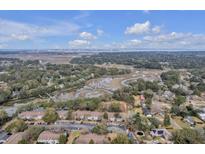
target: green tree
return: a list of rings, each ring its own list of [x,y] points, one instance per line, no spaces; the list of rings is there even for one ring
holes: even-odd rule
[[[201,144],[205,143],[204,140],[205,142],[204,134],[197,131],[197,130],[185,128],[184,129],[178,130],[177,131],[173,133],[172,137],[172,141],[173,140],[175,144]]]
[[[170,117],[168,113],[165,113],[164,120],[164,126],[168,126],[171,125]]]
[[[186,97],[185,96],[177,95],[174,101],[175,101],[175,104],[179,106],[184,103],[185,103],[186,99]]]
[[[29,127],[27,125],[23,120],[19,119],[17,119],[15,120],[8,125],[5,129],[6,131],[11,133],[22,132]]]
[[[120,112],[121,111],[120,108],[120,104],[116,102],[115,102],[111,104],[109,108],[109,111],[112,112]]]
[[[139,113],[137,113],[134,115],[133,116],[131,120],[131,124],[135,127],[134,128],[138,130],[145,131],[149,130],[150,128],[149,124],[148,124],[146,119],[142,117],[141,117]]]
[[[29,142],[25,139],[23,139],[19,141],[18,144],[29,144]]]
[[[7,113],[3,110],[0,110],[0,126],[6,122],[8,118],[8,117]]]
[[[59,120],[59,118],[58,114],[54,108],[48,108],[46,111],[45,116],[44,114],[43,120],[48,123],[54,123],[58,118]]]
[[[176,115],[180,115],[180,111],[181,113],[179,106],[174,104],[171,109],[171,113],[172,113]]]
[[[5,102],[5,101],[9,100],[9,98],[11,95],[11,90],[10,89],[6,89],[4,90],[0,90],[0,104]]]
[[[108,113],[106,111],[103,115],[103,118],[107,120],[108,118]]]
[[[73,117],[72,116],[73,111],[72,110],[68,110],[66,119],[68,120],[72,120]]]
[[[152,99],[151,98],[147,98],[145,101],[145,103],[148,109],[151,109],[152,101]]]
[[[32,143],[37,140],[37,139],[41,132],[43,132],[45,130],[44,127],[34,126],[30,127],[26,130],[26,132],[24,136],[23,139],[30,143]]]
[[[59,140],[59,144],[66,144],[67,142],[67,138],[68,140],[67,135],[63,134],[61,136],[60,134]]]
[[[147,119],[151,122],[151,127],[154,128],[158,128],[160,124],[161,124],[159,120],[153,117],[151,117]]]
[[[111,141],[112,144],[132,144],[132,141],[126,136],[128,135],[122,134],[118,134],[116,138]]]
[[[92,130],[93,133],[100,134],[107,134],[108,132],[107,127],[104,125],[96,125]]]
[[[92,138],[89,142],[89,144],[94,144],[94,140]]]

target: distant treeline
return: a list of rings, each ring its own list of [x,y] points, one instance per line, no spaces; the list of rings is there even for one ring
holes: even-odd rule
[[[194,68],[200,68],[205,67],[205,52],[200,51],[196,51],[190,52],[192,51],[186,52],[122,52],[102,53],[96,54],[88,56],[84,56],[77,58],[72,59],[70,63],[83,64],[96,64],[113,63],[118,64],[131,65],[135,67],[136,68],[142,68],[157,69],[161,69],[164,67],[168,67],[178,69],[185,68],[189,69]]]

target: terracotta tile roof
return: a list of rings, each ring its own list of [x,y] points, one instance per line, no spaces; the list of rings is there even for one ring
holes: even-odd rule
[[[77,139],[75,143],[80,144],[88,144],[91,139],[93,140],[95,144],[103,144],[108,142],[107,137],[106,139],[105,135],[99,135],[90,133],[88,134],[82,135]]]
[[[39,134],[38,141],[43,140],[58,140],[60,136],[60,134],[59,133],[55,133],[50,131],[43,131],[40,135]]]
[[[9,137],[5,143],[6,144],[18,144],[19,141],[23,139],[22,138],[24,134],[24,132],[20,132],[15,134],[14,134]]]
[[[19,117],[33,117],[44,116],[45,112],[43,111],[26,111],[21,113],[20,112]]]

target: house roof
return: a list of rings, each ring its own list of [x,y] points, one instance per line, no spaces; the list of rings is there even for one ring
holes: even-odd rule
[[[26,111],[19,114],[20,117],[27,117],[32,116],[33,117],[40,116],[44,116],[45,112],[43,111]]]
[[[6,144],[18,144],[18,142],[22,140],[24,133],[25,132],[21,132],[14,134],[9,137],[5,143]]]
[[[73,112],[74,117],[75,116],[80,116],[78,117],[83,116],[97,116],[98,117],[103,116],[104,112],[90,111],[81,111],[80,110]],[[117,113],[111,112],[107,112],[108,116],[108,118],[112,118],[116,116],[114,115]],[[121,112],[117,114],[121,115],[120,116],[124,118],[126,115],[126,114]]]
[[[88,116],[101,116],[104,114],[102,112],[90,111],[76,111],[72,113],[76,116],[83,116],[87,115]]]
[[[58,133],[53,132],[49,131],[43,131],[40,135],[39,134],[38,141],[41,140],[58,140],[60,136],[60,134]]]
[[[102,144],[108,142],[107,137],[106,139],[105,135],[99,135],[91,133],[83,135],[81,135],[76,141],[77,144],[88,144],[92,138],[92,140],[93,140],[95,144]]]

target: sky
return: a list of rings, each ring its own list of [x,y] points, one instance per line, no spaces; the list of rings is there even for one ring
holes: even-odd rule
[[[205,11],[144,11],[139,11],[0,11],[0,49],[69,49],[78,48],[87,49],[98,48],[102,49],[117,48],[125,48],[159,50],[163,49],[174,50],[184,50],[188,49],[193,50],[205,50]]]

